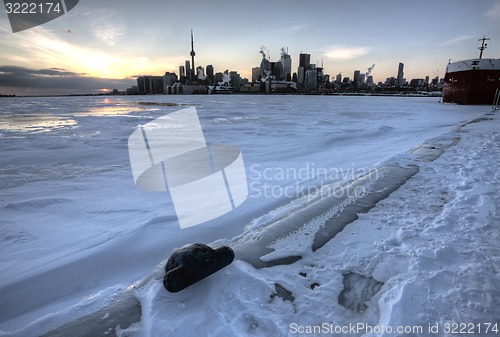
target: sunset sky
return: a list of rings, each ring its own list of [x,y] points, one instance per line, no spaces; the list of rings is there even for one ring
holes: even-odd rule
[[[259,52],[262,45],[268,48],[272,62],[278,60],[281,47],[287,47],[292,59],[292,72],[297,70],[299,52],[311,53],[311,63],[323,62],[326,73],[334,76],[340,72],[352,78],[355,69],[365,72],[372,64],[376,64],[372,74],[377,82],[396,75],[399,61],[405,64],[405,77],[409,80],[413,78],[433,77],[437,71],[442,78],[449,59],[453,61],[477,57],[478,39],[485,35],[491,39],[483,58],[500,58],[500,0],[422,0],[416,1],[394,0],[340,0],[308,1],[256,0],[170,1],[80,0],[79,4],[67,14],[43,25],[17,33],[12,33],[6,12],[0,10],[0,93],[22,95],[33,94],[84,93],[116,88],[122,90],[135,84],[135,78],[140,75],[162,75],[167,71],[178,73],[178,67],[190,56],[190,29],[194,31],[196,57],[196,65],[212,64],[216,71],[235,70],[245,77],[251,78],[251,68],[259,65],[262,57]]]

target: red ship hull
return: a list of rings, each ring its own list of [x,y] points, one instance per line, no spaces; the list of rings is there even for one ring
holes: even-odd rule
[[[500,70],[492,70],[470,69],[472,70],[467,70],[448,73],[445,76],[442,97],[443,103],[453,103],[469,105],[492,104],[497,89],[500,89]]]

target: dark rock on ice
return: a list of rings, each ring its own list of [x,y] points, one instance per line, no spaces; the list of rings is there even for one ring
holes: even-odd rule
[[[229,247],[225,246],[215,249],[200,243],[195,243],[174,250],[167,262],[165,269],[165,275],[163,281],[164,287],[170,292],[177,292],[201,280],[227,266],[234,260],[234,251]]]

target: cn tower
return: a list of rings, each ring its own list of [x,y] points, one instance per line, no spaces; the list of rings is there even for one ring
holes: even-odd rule
[[[194,49],[193,35],[193,31],[191,28],[191,46],[192,48],[190,53],[192,61],[192,66],[191,75],[190,73],[191,80],[194,80],[196,75],[196,69],[194,61],[195,52]]]

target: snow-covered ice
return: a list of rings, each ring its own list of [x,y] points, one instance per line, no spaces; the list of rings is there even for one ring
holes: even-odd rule
[[[176,96],[37,98],[2,98],[0,108],[0,234],[0,335],[17,336],[62,335],[59,327],[65,324],[74,336],[97,331],[104,336],[308,336],[317,335],[380,336],[446,336],[455,323],[486,336],[500,335],[500,315],[499,174],[500,121],[498,114],[489,114],[489,107],[440,104],[436,98],[288,96],[233,96]],[[137,126],[191,104],[196,106],[207,142],[239,146],[247,169],[250,196],[237,210],[204,224],[181,231],[168,193],[143,192],[134,187],[126,141]],[[181,292],[171,295],[162,286],[163,266],[173,248],[194,242],[234,245],[237,259],[232,265]],[[362,185],[367,195],[360,194],[330,206],[321,192],[332,186],[347,187],[374,172],[378,176]],[[334,237],[313,248],[314,232],[345,221]],[[252,248],[263,262],[289,256],[297,257],[285,263],[257,269],[251,258]],[[392,182],[399,168],[412,171],[397,186]],[[264,248],[255,244],[256,238],[275,236]],[[75,329],[75,323],[89,322],[98,315],[100,323]],[[414,329],[409,333],[390,333],[389,329]],[[397,187],[388,197],[382,192],[392,184]],[[276,230],[281,222],[289,226],[283,231]],[[129,313],[117,318],[112,310]]]

